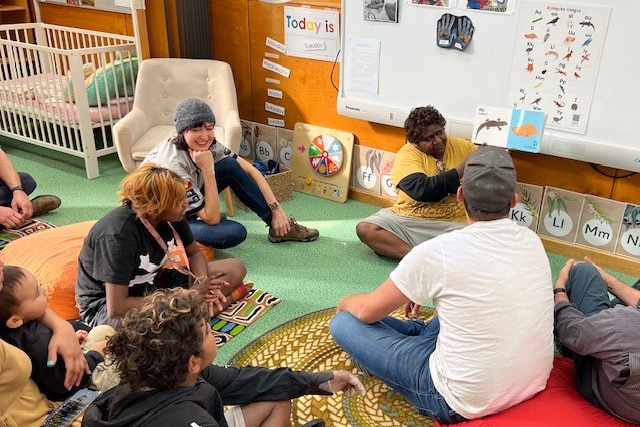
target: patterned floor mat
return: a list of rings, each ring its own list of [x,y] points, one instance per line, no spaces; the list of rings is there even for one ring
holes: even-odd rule
[[[404,397],[373,377],[364,377],[351,360],[337,345],[331,337],[328,330],[328,324],[336,309],[331,308],[312,313],[286,323],[268,332],[240,351],[230,360],[230,364],[235,366],[254,365],[270,367],[288,366],[295,370],[318,371],[344,369],[359,375],[366,389],[366,394],[349,396],[339,392],[332,396],[305,396],[293,401],[291,425],[297,426],[315,418],[323,418],[326,422],[327,427],[363,427],[420,426],[429,427],[433,426],[433,421],[419,414]],[[421,312],[424,319],[433,313],[424,307]],[[398,311],[393,313],[399,317],[402,313]]]
[[[232,304],[224,311],[210,321],[215,338],[217,346],[220,347],[237,335],[263,315],[272,307],[280,302],[280,299],[267,292],[257,289],[251,289],[245,298]]]
[[[9,230],[6,229],[0,230],[0,251],[10,242],[17,239],[34,233],[40,231],[57,227],[50,223],[34,218],[27,221],[25,224],[18,228]]]

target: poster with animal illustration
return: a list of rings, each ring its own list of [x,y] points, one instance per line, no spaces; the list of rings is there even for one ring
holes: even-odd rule
[[[625,208],[625,203],[605,198],[589,195],[584,195],[584,201],[582,209],[580,223],[575,243],[596,248],[600,250],[613,253],[615,248],[616,240],[622,220]]]
[[[354,137],[352,133],[298,122],[294,127],[291,168],[294,190],[327,199],[344,203],[347,199],[353,160]]]
[[[517,150],[538,153],[541,147],[541,141],[545,120],[545,112],[537,111],[484,106],[477,106],[472,135],[472,141],[477,144],[487,144]]]
[[[585,135],[609,20],[610,6],[588,6],[571,4],[527,1],[522,3],[520,11],[509,86],[507,105],[514,108],[544,111],[549,117],[547,128]]]
[[[397,194],[396,189],[391,180],[391,170],[396,156],[396,152],[383,151],[382,159],[380,165],[380,171],[381,175],[380,180],[381,191],[381,195],[386,198],[393,200],[397,200]]]
[[[571,243],[575,243],[576,236],[580,222],[580,217],[584,200],[583,194],[563,189],[551,187],[545,187],[541,213],[537,230],[537,234],[544,236]]]
[[[543,198],[544,191],[544,187],[536,185],[517,182],[517,193],[519,198],[518,202],[510,211],[509,217],[514,221],[520,225],[528,228],[535,232],[538,226]]]
[[[255,147],[253,135],[255,123],[245,120],[241,120],[242,132],[242,137],[238,154],[245,159],[250,161],[254,159],[254,147]]]
[[[350,187],[374,195],[381,195],[381,180],[380,165],[383,155],[383,151],[369,147],[358,145],[354,145],[353,150],[353,161]]]
[[[276,160],[277,152],[277,128],[272,126],[264,125],[266,124],[255,123],[253,130],[255,159],[266,161],[271,160]]]
[[[616,254],[628,256],[640,259],[640,206],[632,204],[626,204],[620,226],[620,230],[617,238],[617,242],[615,250]]]
[[[277,158],[278,162],[284,166],[289,169],[291,168],[291,162],[293,139],[293,130],[282,128],[277,128],[277,142],[276,146],[277,154]]]

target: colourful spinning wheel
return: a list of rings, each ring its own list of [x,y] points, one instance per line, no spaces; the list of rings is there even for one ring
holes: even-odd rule
[[[309,161],[313,170],[318,174],[324,176],[331,176],[337,173],[341,169],[343,158],[343,149],[341,143],[334,137],[327,135],[320,135],[315,137],[309,146],[308,153]]]

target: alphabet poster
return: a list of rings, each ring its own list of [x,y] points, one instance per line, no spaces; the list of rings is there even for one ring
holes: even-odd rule
[[[579,229],[577,234],[576,243],[581,245],[593,247],[603,251],[612,252],[614,251],[616,240],[625,208],[625,203],[605,198],[589,195],[585,195],[581,216]]]
[[[619,235],[617,241],[615,253],[640,259],[640,206],[631,204],[627,204],[625,207],[623,217],[621,222]]]
[[[373,148],[360,145],[354,145],[353,154],[353,164],[352,168],[353,172],[350,185],[354,189],[375,195],[381,195],[380,188],[380,172],[379,163],[383,156],[383,151]]]
[[[549,187],[545,187],[544,197],[537,234],[549,237],[570,243],[575,243],[576,235],[579,227],[582,208],[584,199],[583,194],[558,188]]]
[[[559,3],[531,2],[522,2],[508,94],[508,105],[514,108],[540,110],[548,114],[547,127],[553,129],[581,134],[585,135],[609,19],[610,7],[585,6]]]
[[[252,122],[244,120],[241,120],[242,132],[242,137],[238,154],[247,160],[252,161],[254,158],[254,149],[255,147],[253,134],[255,124]]]
[[[528,228],[535,232],[538,226],[544,191],[544,187],[531,184],[528,184],[517,182],[517,193],[519,197],[518,203],[510,211],[509,217],[514,221],[520,225]]]

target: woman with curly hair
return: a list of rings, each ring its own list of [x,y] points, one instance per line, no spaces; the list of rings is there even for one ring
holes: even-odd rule
[[[445,131],[446,120],[434,106],[416,107],[411,111],[404,124],[407,142],[396,154],[391,173],[391,181],[397,192],[397,200],[394,205],[366,218],[357,224],[356,231],[359,239],[379,255],[397,259],[401,259],[415,246],[438,235],[464,226],[466,219],[464,207],[456,200],[456,193],[462,178],[467,157],[478,148],[469,141],[458,137],[448,137]]]
[[[306,394],[330,395],[334,391],[350,390],[365,391],[356,377],[345,371],[310,373],[293,371],[288,368],[269,369],[256,367],[235,368],[212,365],[217,349],[207,318],[207,312],[202,307],[203,298],[197,291],[176,288],[158,291],[147,297],[142,305],[128,312],[114,336],[110,340],[105,350],[112,358],[124,382],[107,392],[88,408],[83,419],[83,426],[111,427],[124,426],[228,426],[232,427],[289,426],[291,399]],[[307,426],[324,426],[323,420],[312,420]],[[233,405],[224,413],[223,405]]]
[[[76,300],[83,321],[93,327],[104,323],[115,327],[127,311],[140,305],[144,296],[156,289],[195,286],[202,292],[210,307],[212,316],[221,311],[228,302],[226,296],[242,285],[246,270],[241,260],[230,258],[208,262],[196,243],[185,216],[186,207],[186,182],[176,173],[168,169],[149,163],[132,172],[122,181],[120,194],[121,206],[111,211],[93,226],[85,240],[79,256],[79,266],[75,292]]]

